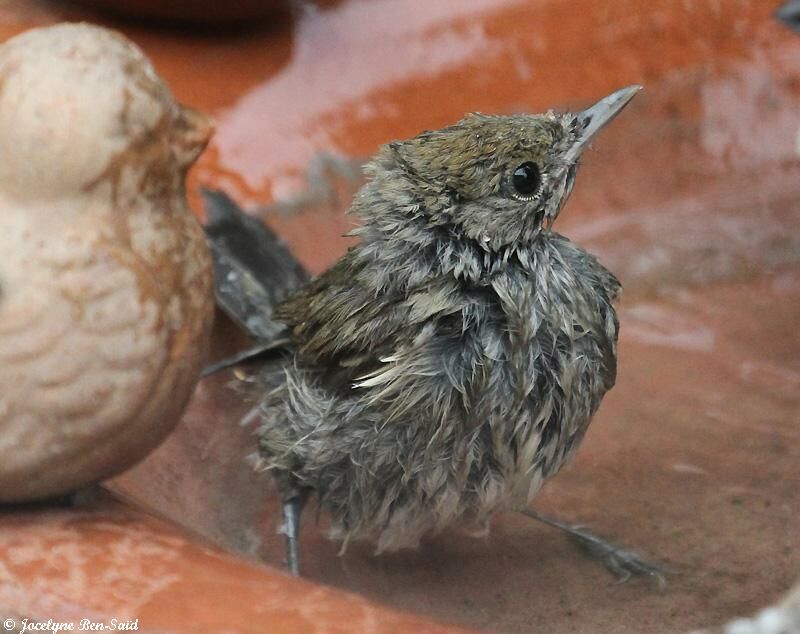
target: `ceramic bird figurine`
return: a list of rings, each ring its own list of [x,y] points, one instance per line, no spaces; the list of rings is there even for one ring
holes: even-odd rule
[[[582,112],[505,116],[472,115],[449,127],[386,145],[367,166],[368,182],[356,196],[351,209],[363,223],[354,233],[361,240],[320,277],[294,290],[273,308],[266,292],[250,299],[275,329],[273,345],[266,342],[256,354],[275,353],[251,383],[260,387],[260,399],[250,417],[258,423],[260,465],[274,474],[283,494],[289,568],[298,572],[297,526],[304,501],[313,494],[330,517],[332,537],[344,541],[368,538],[376,541],[378,552],[416,545],[422,536],[453,525],[483,530],[496,512],[511,508],[569,531],[597,553],[623,578],[639,572],[662,580],[659,568],[590,534],[527,509],[543,482],[554,476],[578,448],[605,393],[615,384],[618,323],[614,306],[621,289],[619,281],[590,254],[551,229],[572,191],[581,155],[595,135],[635,96],[640,86],[632,86],[613,93]],[[245,303],[231,301],[229,285],[216,289],[220,303],[259,339],[268,330],[254,314],[235,315]],[[231,268],[234,241],[221,241],[222,223],[217,219],[208,230],[218,266]],[[253,275],[269,286],[269,265]],[[241,295],[253,294],[243,285]]]
[[[207,351],[213,312],[211,260],[201,228],[186,204],[184,175],[206,145],[213,127],[205,116],[176,104],[168,89],[141,51],[118,33],[85,24],[64,24],[23,33],[0,46],[0,369],[0,502],[26,501],[62,495],[119,473],[144,457],[174,428],[193,389]]]

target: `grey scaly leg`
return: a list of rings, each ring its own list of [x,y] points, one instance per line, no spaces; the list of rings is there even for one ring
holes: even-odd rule
[[[286,556],[288,571],[294,576],[299,576],[299,537],[300,519],[305,500],[303,495],[295,495],[283,500],[283,524],[280,530],[286,537]]]
[[[611,572],[616,576],[620,583],[626,582],[634,575],[648,576],[655,580],[660,589],[666,587],[665,575],[669,570],[645,560],[634,552],[619,547],[579,526],[570,524],[540,513],[531,509],[520,509],[519,512],[528,517],[542,522],[552,527],[565,531],[592,555],[600,558]]]

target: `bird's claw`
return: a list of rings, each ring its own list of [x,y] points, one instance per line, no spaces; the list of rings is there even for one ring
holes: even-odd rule
[[[635,552],[621,548],[587,530],[583,525],[571,524],[528,508],[519,509],[522,514],[564,531],[591,555],[601,559],[610,572],[617,577],[617,582],[621,584],[627,582],[634,576],[648,576],[655,581],[659,589],[663,589],[667,586],[666,575],[671,572],[668,568],[651,563],[643,559]]]
[[[639,556],[636,552],[618,547],[574,525],[570,533],[579,544],[591,554],[601,559],[607,568],[617,579],[617,583],[621,584],[625,583],[635,576],[649,577],[654,580],[660,590],[667,586],[666,576],[670,571],[664,567],[650,562]]]

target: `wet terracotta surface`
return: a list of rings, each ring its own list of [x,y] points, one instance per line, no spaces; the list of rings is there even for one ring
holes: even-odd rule
[[[503,632],[677,632],[751,613],[780,598],[800,575],[800,337],[800,160],[800,39],[772,19],[773,2],[640,0],[565,2],[554,0],[425,0],[345,0],[320,4],[251,29],[198,33],[113,23],[145,49],[181,101],[214,114],[219,132],[194,172],[191,194],[197,202],[197,184],[224,188],[246,207],[280,204],[281,209],[262,213],[313,271],[320,271],[344,251],[350,220],[341,214],[358,183],[352,165],[387,141],[453,122],[471,110],[502,113],[584,105],[620,86],[640,82],[646,89],[598,140],[586,161],[557,229],[598,254],[624,283],[618,386],[607,396],[575,462],[545,487],[535,506],[592,528],[671,566],[675,572],[663,593],[643,581],[621,585],[561,535],[524,517],[499,517],[489,539],[477,540],[454,532],[428,540],[419,551],[374,558],[368,545],[354,545],[342,558],[310,520],[303,533],[307,578],[361,594],[385,605],[484,630]],[[253,450],[251,431],[236,424],[244,411],[222,376],[202,383],[179,430],[148,460],[114,484],[116,492],[242,555],[280,566],[283,546],[275,532],[277,507],[266,478],[252,472],[243,458]],[[90,16],[63,4],[13,1],[0,4],[0,38],[51,20]],[[231,325],[219,319],[216,355],[242,344]],[[319,160],[321,152],[342,160]]]
[[[154,632],[253,633],[273,632],[305,634],[313,632],[455,632],[460,631],[381,609],[358,597],[329,590],[263,567],[259,568],[220,554],[158,521],[140,516],[110,500],[98,499],[75,509],[42,509],[6,513],[0,526],[0,615],[3,631],[22,630],[23,618],[35,623],[57,622],[74,625],[75,630],[89,630],[86,622],[124,631]]]

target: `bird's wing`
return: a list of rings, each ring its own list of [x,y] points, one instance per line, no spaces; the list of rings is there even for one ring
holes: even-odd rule
[[[360,377],[370,374],[379,368],[402,347],[412,344],[422,325],[434,316],[457,312],[460,306],[448,300],[452,290],[445,280],[429,279],[423,288],[378,293],[371,285],[369,271],[359,264],[352,249],[332,267],[279,305],[275,312],[275,318],[288,326],[301,358],[310,364],[326,368],[335,374],[336,378],[350,384]]]
[[[363,284],[360,274],[364,271],[350,251],[328,270],[295,293],[276,308],[275,318],[290,327],[293,340],[298,347],[301,357],[313,364],[327,367],[356,368],[388,352],[387,341],[395,337],[402,326],[402,298],[388,296],[374,297],[374,291]]]

